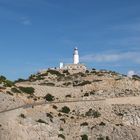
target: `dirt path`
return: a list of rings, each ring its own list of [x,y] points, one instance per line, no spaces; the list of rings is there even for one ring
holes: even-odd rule
[[[126,97],[112,98],[106,99],[106,103],[109,104],[129,104],[140,105],[140,96],[136,96],[138,97]]]

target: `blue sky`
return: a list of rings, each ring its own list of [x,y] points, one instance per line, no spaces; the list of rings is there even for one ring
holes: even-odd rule
[[[66,0],[0,0],[0,74],[7,76],[10,79],[25,78],[31,74],[39,70],[54,66],[59,66],[59,62],[62,61],[68,63],[72,62],[73,47],[77,46],[80,52],[81,62],[86,64],[89,68],[105,69],[114,70],[125,74],[129,71],[132,70],[139,74],[140,70],[140,0]]]

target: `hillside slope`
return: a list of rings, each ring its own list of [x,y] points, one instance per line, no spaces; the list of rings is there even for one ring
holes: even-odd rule
[[[45,72],[32,75],[26,80],[19,80],[14,84],[1,88],[0,95],[0,140],[15,140],[13,139],[22,140],[62,140],[60,139],[73,140],[140,140],[140,134],[140,80],[138,76],[134,76],[133,78],[129,78],[123,75],[109,71],[100,71],[94,70],[83,73],[70,73],[66,71],[49,70]]]

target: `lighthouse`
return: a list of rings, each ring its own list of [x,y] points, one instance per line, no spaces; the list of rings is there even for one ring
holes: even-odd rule
[[[78,48],[76,48],[74,49],[73,60],[74,65],[75,64],[79,64],[79,57]]]

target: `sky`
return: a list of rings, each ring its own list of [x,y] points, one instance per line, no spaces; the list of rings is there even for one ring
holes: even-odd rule
[[[30,74],[35,73],[40,70],[59,66],[59,62],[72,63],[73,48],[78,47],[80,56],[80,62],[85,64],[89,68],[104,69],[116,71],[125,74],[129,71],[133,71],[136,73],[140,73],[140,0],[0,0],[0,75],[4,75],[8,78],[12,80],[20,78],[27,78]]]

